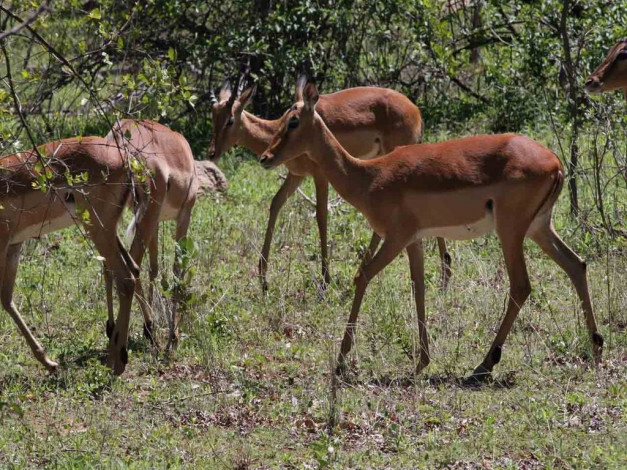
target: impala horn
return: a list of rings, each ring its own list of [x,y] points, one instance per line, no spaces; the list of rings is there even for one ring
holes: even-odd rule
[[[213,65],[212,65],[210,70],[209,81],[210,92],[209,93],[210,102],[212,106],[218,103],[218,100],[215,94],[213,86]]]
[[[309,80],[307,74],[301,74],[298,79],[296,84],[295,95],[295,102],[298,102],[303,100],[303,90],[305,86]]]

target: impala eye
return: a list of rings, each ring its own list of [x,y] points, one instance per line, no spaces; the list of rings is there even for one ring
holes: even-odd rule
[[[288,129],[293,129],[297,128],[299,124],[299,120],[297,117],[293,116],[288,122]]]
[[[234,122],[234,120],[233,116],[230,116],[226,124],[227,128],[228,126],[232,126]]]

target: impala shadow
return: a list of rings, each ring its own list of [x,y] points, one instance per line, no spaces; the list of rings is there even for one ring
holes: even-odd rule
[[[419,387],[424,386],[425,382],[431,387],[459,388],[471,390],[493,389],[491,390],[509,389],[516,386],[515,374],[511,372],[495,378],[491,377],[483,381],[479,381],[467,376],[460,376],[451,373],[447,374],[419,375],[411,374],[400,376],[383,375],[378,377],[373,377],[368,380],[361,381],[357,379],[339,382],[347,385],[360,383],[364,385],[374,386],[384,388],[404,388],[417,386]]]
[[[70,351],[64,351],[58,355],[58,360],[62,368],[69,366],[83,367],[87,365],[90,360],[98,360],[105,365],[108,354],[107,348],[103,348],[93,347],[89,345],[82,345]],[[128,350],[137,353],[145,353],[151,350],[149,340],[142,337],[131,336],[128,340]]]

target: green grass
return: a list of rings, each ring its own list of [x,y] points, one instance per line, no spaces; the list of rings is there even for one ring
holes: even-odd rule
[[[122,378],[112,379],[100,362],[106,348],[104,291],[99,261],[74,228],[27,243],[19,274],[16,303],[52,357],[61,361],[61,372],[50,377],[36,361],[8,315],[0,316],[0,467],[123,468],[203,467],[208,468],[404,468],[447,466],[454,468],[624,468],[627,464],[627,314],[627,260],[624,240],[589,236],[566,214],[566,190],[560,199],[556,225],[566,241],[588,259],[590,287],[600,329],[606,340],[604,363],[598,368],[591,367],[589,341],[576,296],[564,273],[529,242],[526,246],[533,292],[510,334],[492,383],[480,388],[464,388],[459,383],[484,357],[501,319],[508,284],[498,242],[494,236],[471,242],[450,242],[454,274],[448,293],[438,291],[439,271],[435,243],[427,242],[427,311],[433,363],[421,374],[415,376],[410,352],[416,347],[417,333],[406,258],[400,257],[369,285],[358,326],[357,344],[351,357],[356,373],[349,382],[332,387],[331,371],[352,299],[352,278],[370,234],[362,217],[346,204],[337,205],[329,217],[332,284],[323,299],[316,292],[320,277],[318,238],[312,206],[297,194],[281,212],[269,265],[269,294],[263,296],[255,272],[270,200],[280,183],[277,172],[265,172],[252,160],[229,159],[223,162],[231,183],[228,195],[198,202],[190,232],[198,246],[190,307],[182,322],[183,337],[175,359],[168,363],[151,351],[141,334],[141,314],[134,308],[129,366]],[[173,227],[166,225],[161,238],[163,276],[171,276]],[[157,315],[163,340],[165,320],[162,312]],[[303,191],[313,194],[311,183]]]

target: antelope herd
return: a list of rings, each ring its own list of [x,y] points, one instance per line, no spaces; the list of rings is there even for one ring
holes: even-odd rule
[[[491,346],[470,378],[483,381],[501,359],[503,343],[531,290],[523,248],[524,238],[531,238],[571,279],[582,306],[595,362],[602,360],[603,338],[598,332],[586,281],[586,264],[556,234],[550,216],[562,188],[565,172],[557,156],[538,142],[516,134],[482,135],[432,144],[421,144],[423,122],[419,109],[407,98],[394,90],[362,86],[320,96],[314,84],[301,77],[297,83],[294,103],[279,120],[264,120],[246,111],[256,87],[240,90],[240,78],[233,89],[226,81],[213,105],[213,136],[208,153],[214,162],[233,145],[242,145],[259,156],[262,167],[269,169],[284,164],[289,173],[272,202],[258,268],[263,290],[267,291],[267,265],[278,212],[307,176],[313,176],[316,194],[316,217],[319,231],[323,287],[330,281],[327,241],[328,184],[366,217],[374,233],[355,278],[354,298],[337,362],[337,373],[342,373],[355,339],[357,317],[368,283],[404,250],[407,254],[418,320],[420,350],[418,372],[431,362],[426,325],[423,237],[437,237],[442,264],[442,283],[445,288],[452,272],[444,239],[466,240],[494,231],[500,242],[510,283],[506,314]],[[12,299],[23,241],[78,223],[103,259],[108,317],[105,328],[109,341],[107,364],[117,376],[126,369],[131,304],[135,295],[144,318],[144,334],[154,342],[152,313],[155,280],[158,273],[158,222],[174,219],[176,241],[186,236],[197,195],[206,189],[202,170],[184,136],[154,121],[123,120],[115,123],[106,137],[79,137],[59,140],[0,159],[2,193],[0,204],[0,295],[2,304],[18,326],[37,359],[51,372],[59,365],[49,358],[19,313]],[[627,39],[618,42],[584,84],[589,94],[621,89],[627,94]],[[127,234],[133,238],[128,251],[116,233],[125,206],[130,206],[134,214]],[[169,318],[168,349],[176,348],[178,341],[178,302],[175,298]],[[146,297],[138,275],[146,249],[149,255],[149,293]],[[119,312],[114,319],[113,282],[118,292]],[[174,273],[181,271],[175,260]]]

